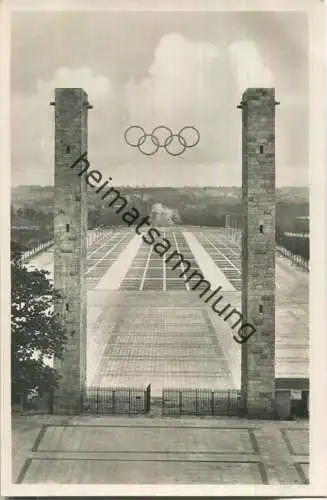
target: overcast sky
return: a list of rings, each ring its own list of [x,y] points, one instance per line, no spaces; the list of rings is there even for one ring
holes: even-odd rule
[[[114,185],[217,186],[241,185],[241,110],[237,109],[243,91],[248,87],[276,87],[276,100],[282,103],[276,109],[276,153],[277,185],[304,186],[308,184],[308,72],[307,19],[305,13],[148,12],[16,12],[12,18],[12,184],[53,184],[54,170],[54,108],[49,106],[56,87],[83,87],[94,109],[89,112],[89,132],[88,151],[90,163],[105,176],[112,176]],[[187,125],[195,125],[202,135],[199,144],[178,157],[172,157],[163,151],[148,157],[127,146],[123,139],[125,128],[137,122],[149,132],[158,125],[167,125],[175,132]]]

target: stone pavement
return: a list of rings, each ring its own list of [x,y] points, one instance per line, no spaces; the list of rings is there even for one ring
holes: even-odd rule
[[[268,422],[213,418],[89,417],[70,418],[48,416],[44,417],[15,417],[13,423],[13,481],[25,483],[124,483],[277,484],[302,484],[308,482],[309,469],[308,448],[308,422]],[[101,385],[143,385],[151,382],[152,395],[160,394],[162,387],[240,388],[240,346],[234,341],[231,327],[214,313],[184,281],[176,279],[176,272],[166,266],[144,244],[136,248],[135,234],[120,229],[106,234],[88,253],[88,382]],[[308,377],[308,275],[292,268],[278,257],[276,271],[276,377]],[[240,308],[241,286],[239,248],[227,240],[220,231],[202,229],[192,231],[195,236],[188,244],[180,228],[173,236],[176,246],[194,266],[202,268],[207,254],[236,291],[224,290],[224,301]],[[124,269],[122,255],[126,251],[130,267]]]
[[[309,432],[307,422],[281,422],[247,421],[243,419],[186,418],[134,417],[79,417],[32,416],[28,417],[13,417],[13,483],[64,483],[78,484],[82,483],[141,484],[300,484],[308,484],[309,452]]]
[[[239,389],[241,374],[241,352],[240,345],[234,341],[232,326],[235,321],[233,316],[226,322],[211,310],[210,306],[204,303],[194,291],[114,291],[88,290],[88,384],[114,386],[112,385],[143,386],[151,382],[152,393],[160,392],[163,387],[190,387],[220,389]],[[278,305],[276,312],[276,377],[308,377],[309,364],[308,359],[308,316],[303,309],[307,308],[306,304],[295,303],[291,306]],[[224,304],[231,304],[240,311],[241,306],[240,293],[236,292],[224,292]]]
[[[214,384],[214,388],[240,388],[240,347],[232,338],[233,332],[223,320],[211,312],[211,307],[198,297],[198,293],[189,289],[189,284],[182,279],[178,279],[178,271],[167,264],[143,242],[141,246],[133,228],[117,227],[112,230],[106,230],[100,238],[92,243],[88,250],[88,378],[89,384],[98,372],[98,362],[104,353],[101,371],[107,372],[107,384],[126,383],[146,383],[150,380],[154,389],[169,385],[179,384],[203,387]],[[290,266],[289,262],[280,256],[276,256],[276,377],[298,378],[309,378],[309,318],[308,309],[309,277],[308,273]],[[160,230],[191,263],[193,269],[200,268],[208,279],[223,279],[225,301],[240,309],[241,305],[241,272],[239,244],[228,239],[225,230],[216,228],[185,228],[176,226]],[[31,259],[31,264],[41,267],[51,267],[52,255],[50,250]],[[143,373],[138,367],[144,357],[149,365]],[[158,327],[162,327],[162,333],[167,342],[166,348],[160,341]],[[203,362],[199,361],[200,343],[207,356]],[[144,317],[144,331],[137,325]],[[188,331],[185,335],[179,330],[180,326]],[[135,322],[135,336],[130,337]],[[199,330],[203,331],[202,344]],[[207,369],[212,366],[211,377]],[[178,355],[183,351],[183,359]],[[124,352],[127,357],[123,363]]]
[[[222,346],[222,337],[230,337],[232,342],[239,348],[233,339],[230,327],[218,316],[218,328],[213,328],[210,316],[215,315],[195,294],[184,291],[176,292],[127,292],[119,291],[113,292],[89,291],[88,296],[89,311],[94,308],[99,314],[94,313],[88,320],[88,384],[99,386],[121,386],[144,387],[150,383],[152,396],[161,396],[162,389],[172,387],[203,388],[224,390],[237,388],[233,379],[228,356]]]
[[[146,244],[138,245],[135,236],[123,251],[121,246],[113,251],[117,259],[107,273],[111,276],[108,284],[107,290],[103,285],[88,290],[88,384],[106,386],[123,385],[144,386],[151,383],[152,393],[158,395],[163,387],[175,387],[223,389],[239,389],[241,374],[241,347],[233,340],[235,315],[227,322],[212,311],[211,306],[198,296],[201,290],[192,291],[183,279],[178,279],[179,272],[163,264],[163,260]],[[309,373],[308,273],[292,268],[284,258],[276,257],[276,377],[307,378]],[[224,230],[199,228],[187,232],[180,228],[169,228],[164,234],[191,263],[193,269],[200,268],[203,274],[215,285],[221,284],[223,288],[223,305],[229,304],[241,311],[241,269],[239,245],[226,237]],[[115,267],[124,268],[124,252],[130,245],[131,251],[128,269],[123,280],[115,271]],[[104,266],[102,253],[108,250],[104,248],[93,255],[101,259],[100,266]],[[125,236],[119,232],[119,240]],[[117,279],[118,275],[120,285],[118,291]]]

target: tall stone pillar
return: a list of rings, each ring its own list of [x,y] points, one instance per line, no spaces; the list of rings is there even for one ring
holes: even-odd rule
[[[55,367],[61,376],[60,386],[54,396],[54,413],[79,413],[81,406],[81,392],[84,387],[86,376],[87,307],[86,298],[87,293],[85,276],[87,251],[87,198],[85,177],[77,175],[83,166],[81,161],[81,168],[69,168],[87,149],[87,128],[88,102],[87,95],[82,89],[74,88],[55,89],[55,128],[55,205],[54,228],[54,286],[60,292],[61,298],[55,301],[55,311],[58,315],[62,323],[67,329],[68,340],[65,348],[63,360],[55,359]]]
[[[256,332],[242,344],[242,360],[241,387],[247,415],[251,417],[259,417],[273,418],[275,414],[275,104],[275,89],[249,88],[244,92],[241,104],[243,121],[242,170],[242,188],[244,223],[242,246],[242,310],[244,321],[253,324],[256,328]]]

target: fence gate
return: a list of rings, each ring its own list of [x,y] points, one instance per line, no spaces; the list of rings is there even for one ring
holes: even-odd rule
[[[149,384],[146,388],[114,387],[87,387],[83,393],[82,402],[82,410],[84,413],[99,414],[137,414],[148,413],[150,409],[151,387]]]
[[[243,411],[243,405],[241,397],[241,392],[237,390],[228,390],[222,391],[207,389],[163,389],[162,398],[162,413],[164,416],[187,415],[195,415],[234,416],[241,415]]]

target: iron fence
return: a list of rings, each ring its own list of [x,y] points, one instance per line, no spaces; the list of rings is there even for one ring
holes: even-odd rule
[[[81,414],[81,413],[110,415],[135,414],[146,414],[150,411],[151,399],[151,384],[142,388],[102,387],[89,387],[79,396],[75,393],[58,394],[54,393],[34,394],[25,401],[23,396],[12,399],[12,412],[20,414]],[[247,412],[241,396],[241,391],[235,390],[220,390],[187,388],[167,389],[162,390],[162,416],[179,416],[183,415],[204,416],[233,416],[248,417]],[[284,389],[277,390],[273,405],[270,399],[266,399],[266,405],[261,401],[251,401],[252,413],[257,404],[259,410],[255,413],[256,418],[281,419],[309,418],[309,390],[297,389],[292,390]]]
[[[40,243],[36,246],[22,253],[21,258],[20,256],[21,262],[24,262],[30,258],[35,256],[39,253],[49,248],[54,244],[53,239],[49,241]]]
[[[195,389],[169,389],[165,388],[162,393],[162,416],[177,415],[230,416],[237,416],[242,414],[244,407],[241,397],[241,392],[237,390],[227,390]]]
[[[86,413],[97,414],[137,414],[148,413],[150,409],[151,388],[150,384],[144,388],[133,388],[117,387],[113,388],[105,387],[87,387],[83,393],[82,400],[82,412]]]
[[[304,257],[303,256],[294,254],[293,252],[279,245],[276,245],[276,248],[277,252],[281,254],[292,262],[293,265],[296,265],[302,268],[307,271],[309,271],[309,260]]]
[[[41,395],[37,395],[24,403],[21,399],[12,405],[14,413],[23,413],[66,414],[79,414],[83,413],[96,414],[144,414],[149,412],[151,399],[151,386],[141,388],[111,387],[88,387],[79,395],[75,392],[59,393],[55,391]]]

